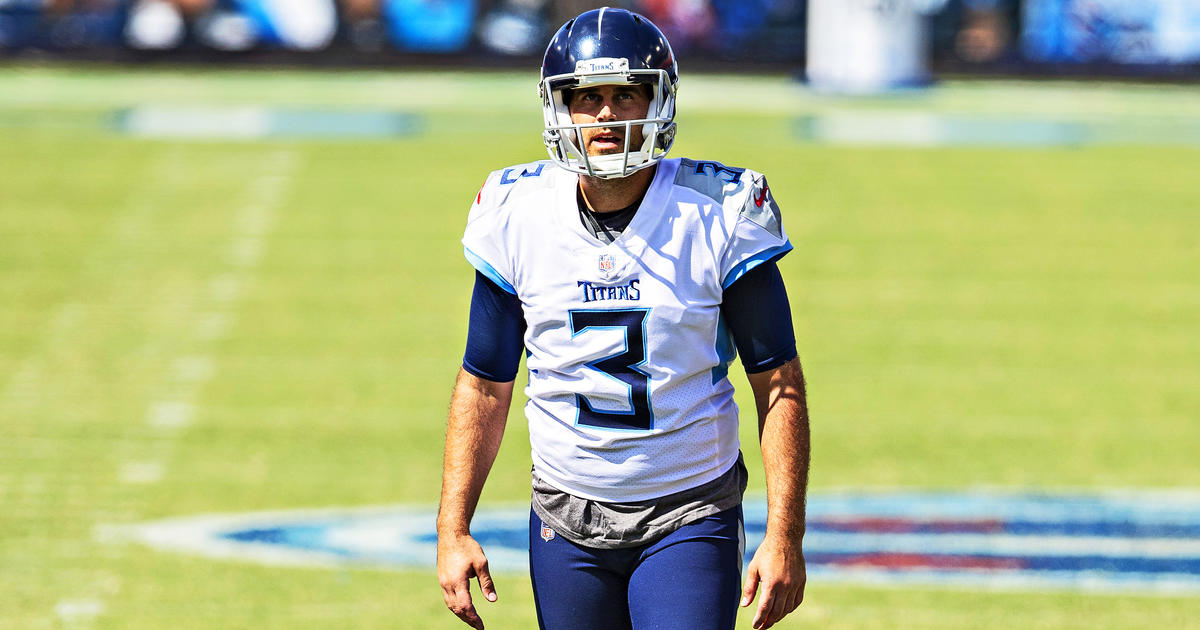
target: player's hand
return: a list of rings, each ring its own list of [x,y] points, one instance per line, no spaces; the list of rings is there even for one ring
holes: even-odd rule
[[[487,559],[482,549],[475,539],[469,535],[438,537],[437,560],[438,577],[443,591],[444,600],[448,608],[465,623],[478,630],[484,630],[484,624],[473,605],[470,589],[470,578],[478,578],[480,588],[487,600],[493,602],[497,600],[497,595],[489,572]]]
[[[751,625],[757,630],[766,630],[797,608],[803,600],[806,577],[805,563],[800,543],[786,540],[776,537],[768,537],[758,548],[749,564],[740,605],[745,608],[750,605],[761,584],[762,594]]]

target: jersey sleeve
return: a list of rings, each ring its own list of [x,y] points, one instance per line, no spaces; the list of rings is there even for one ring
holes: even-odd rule
[[[727,288],[746,273],[764,262],[777,259],[791,250],[792,246],[783,228],[780,210],[772,195],[765,176],[747,169],[742,176],[748,185],[744,201],[737,206],[738,215],[733,220],[733,229],[720,260],[722,288]]]
[[[526,326],[519,298],[501,288],[481,273],[477,272],[471,303],[467,343],[462,368],[478,377],[495,382],[508,382],[514,379],[518,371],[521,354],[524,348],[523,339]]]
[[[465,257],[474,268],[506,292],[516,295],[514,280],[515,276],[511,257],[507,255],[503,236],[506,232],[506,217],[503,211],[502,198],[496,186],[502,172],[498,171],[491,173],[477,195],[468,215],[467,225],[462,239]]]
[[[750,270],[725,290],[721,310],[747,373],[755,374],[776,368],[797,356],[794,330],[788,298],[782,276],[773,260],[769,260]]]

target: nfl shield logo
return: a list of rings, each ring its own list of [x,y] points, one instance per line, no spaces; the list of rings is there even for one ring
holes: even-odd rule
[[[548,542],[554,538],[555,534],[551,528],[547,524],[542,524],[540,536],[544,541]]]
[[[599,254],[599,270],[606,276],[612,273],[615,267],[615,262],[612,254]]]

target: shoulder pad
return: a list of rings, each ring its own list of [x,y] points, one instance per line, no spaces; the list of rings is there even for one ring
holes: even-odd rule
[[[475,205],[499,206],[509,198],[531,190],[548,187],[552,185],[555,167],[549,160],[516,165],[494,171],[490,174],[476,197]]]
[[[681,160],[675,179],[675,185],[694,190],[712,199],[729,211],[763,228],[777,237],[782,238],[780,211],[771,194],[764,175],[749,169],[727,166],[718,162],[685,159]]]
[[[782,238],[781,212],[770,191],[765,175],[749,170],[746,175],[751,179],[749,186],[749,193],[741,208],[740,213],[742,217],[766,230],[778,238]]]
[[[743,176],[745,169],[726,166],[718,162],[710,161],[700,161],[681,158],[674,181],[675,185],[692,189],[723,204],[728,197],[744,189]]]

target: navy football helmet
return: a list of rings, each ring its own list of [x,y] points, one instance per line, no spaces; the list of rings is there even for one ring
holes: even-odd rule
[[[585,12],[564,24],[553,37],[544,55],[539,92],[542,99],[545,127],[543,139],[552,160],[561,167],[577,173],[604,178],[624,177],[655,164],[665,157],[673,143],[676,130],[674,120],[678,74],[674,54],[664,34],[647,18],[623,9],[602,8]],[[572,122],[563,92],[572,88],[607,84],[648,84],[651,88],[651,100],[646,118],[628,121],[576,124]],[[583,128],[625,126],[624,152],[591,157],[580,147]],[[644,141],[641,146],[630,147],[633,125],[642,125]]]

